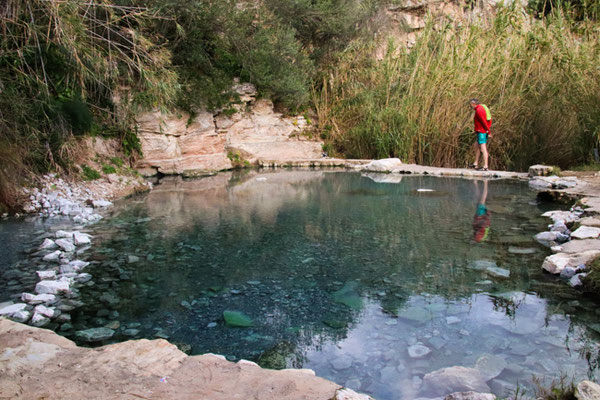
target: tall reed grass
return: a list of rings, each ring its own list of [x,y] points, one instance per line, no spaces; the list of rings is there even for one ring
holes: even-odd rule
[[[597,25],[581,23],[577,25],[558,10],[541,20],[535,20],[516,9],[507,7],[500,10],[492,19],[467,25],[448,23],[441,25],[430,17],[415,46],[408,51],[389,43],[387,54],[381,62],[373,59],[374,43],[361,43],[346,51],[323,79],[313,97],[327,146],[336,153],[355,158],[398,157],[407,162],[450,167],[463,166],[472,161],[473,113],[469,105],[469,98],[476,97],[491,108],[493,121],[493,137],[489,144],[492,167],[522,170],[532,163],[542,162],[566,167],[591,157],[591,148],[597,144],[600,126],[600,31]]]

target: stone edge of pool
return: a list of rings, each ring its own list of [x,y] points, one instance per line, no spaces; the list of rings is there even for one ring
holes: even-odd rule
[[[89,398],[196,398],[219,399],[248,398],[275,399],[372,399],[368,396],[356,393],[339,385],[316,376],[313,370],[267,370],[250,361],[229,362],[222,356],[211,354],[188,356],[166,340],[133,340],[92,349],[79,347],[73,342],[49,330],[29,326],[0,317],[0,397],[17,398],[80,398],[84,395]],[[600,211],[600,184],[583,180],[543,176],[550,172],[549,167],[530,169],[530,173],[498,171],[481,171],[462,169],[429,167],[412,164],[403,164],[397,159],[371,160],[346,160],[325,158],[320,160],[274,161],[262,161],[258,164],[264,168],[324,168],[337,167],[364,172],[425,175],[474,178],[530,179],[530,186],[544,193],[551,193],[554,198],[566,196],[572,201],[576,198],[589,207],[584,211],[592,220]],[[452,398],[489,400],[496,397],[488,393],[471,392],[458,397],[455,393],[445,397]],[[593,382],[584,381],[585,390],[600,390]]]

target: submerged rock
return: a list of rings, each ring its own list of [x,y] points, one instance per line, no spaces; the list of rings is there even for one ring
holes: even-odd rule
[[[476,361],[475,368],[478,370],[485,381],[488,381],[500,375],[507,365],[508,365],[504,358],[495,355],[489,354],[484,354]]]
[[[501,278],[509,278],[510,276],[510,271],[502,268],[496,267],[489,267],[485,269],[486,273],[494,277]]]
[[[75,336],[76,338],[83,341],[92,343],[93,342],[97,342],[109,339],[114,335],[114,330],[103,327],[98,328],[93,328],[85,330],[76,331]]]
[[[407,349],[409,357],[413,358],[414,359],[422,358],[426,356],[432,352],[433,351],[429,348],[423,345],[423,344],[418,343],[416,344],[411,346]]]
[[[250,327],[254,325],[252,319],[243,313],[239,311],[223,311],[223,317],[227,326],[234,327]]]
[[[358,310],[362,308],[362,299],[355,291],[357,286],[357,282],[348,282],[339,290],[333,293],[332,297],[334,301],[338,303],[343,304],[354,310]]]
[[[445,368],[426,374],[423,379],[423,385],[424,389],[421,394],[426,397],[433,397],[444,396],[456,392],[473,391],[478,392],[489,393],[490,389],[477,369],[458,366]]]

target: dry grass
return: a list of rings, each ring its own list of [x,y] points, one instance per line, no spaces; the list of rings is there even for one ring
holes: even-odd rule
[[[598,30],[589,30],[579,35],[572,33],[570,22],[560,13],[541,21],[531,21],[516,10],[504,9],[491,21],[465,26],[448,24],[442,30],[430,19],[416,45],[409,52],[395,49],[392,43],[383,62],[374,62],[371,57],[373,45],[365,44],[345,53],[314,97],[321,123],[337,151],[350,157],[365,158],[396,156],[407,161],[440,166],[463,166],[468,163],[472,141],[472,113],[467,100],[475,96],[492,109],[494,136],[490,143],[492,167],[524,169],[534,161],[566,166],[588,156],[586,147],[597,140],[600,122],[597,110],[600,105],[600,71],[597,67],[600,51]]]

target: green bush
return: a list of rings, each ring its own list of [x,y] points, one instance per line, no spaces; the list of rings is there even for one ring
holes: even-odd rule
[[[89,181],[95,180],[101,178],[101,176],[99,172],[93,168],[83,164],[82,169],[82,176],[84,180]]]
[[[102,164],[102,169],[103,173],[108,174],[112,174],[117,172],[115,167],[111,165],[108,165],[104,164],[103,166]]]
[[[110,162],[115,166],[119,168],[122,168],[124,164],[124,162],[121,158],[117,157],[112,157],[111,159],[110,157]]]

